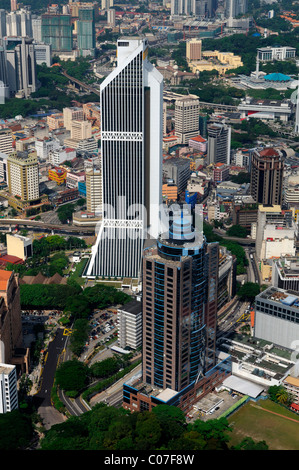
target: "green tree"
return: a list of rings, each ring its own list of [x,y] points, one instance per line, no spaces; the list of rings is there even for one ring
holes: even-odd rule
[[[19,410],[15,410],[8,413],[0,414],[0,450],[21,450],[26,448],[29,444],[33,436],[33,427],[32,422],[30,416],[26,415],[22,413]]]
[[[226,233],[229,236],[241,238],[246,238],[247,234],[247,229],[239,225],[234,225],[228,229]]]
[[[250,437],[246,437],[237,445],[231,447],[231,450],[268,450],[268,446],[264,440],[262,441],[256,442]]]
[[[254,283],[250,282],[246,282],[248,283],[244,283],[238,291],[237,294],[240,298],[241,300],[246,301],[253,302],[255,298],[260,292],[260,288],[259,284]]]
[[[56,382],[59,387],[63,390],[67,392],[78,392],[86,385],[88,378],[88,367],[81,362],[77,360],[71,360],[62,363],[57,369],[55,376]]]

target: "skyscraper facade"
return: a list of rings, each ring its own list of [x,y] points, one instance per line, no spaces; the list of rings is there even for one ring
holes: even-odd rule
[[[95,21],[94,6],[88,8],[84,8],[80,7],[78,13],[79,15],[77,23],[77,36],[78,48],[81,55],[89,55],[93,56],[95,52]]]
[[[169,231],[160,235],[156,245],[148,246],[144,251],[142,277],[142,312],[143,322],[142,345],[142,371],[124,384],[123,391],[123,407],[132,411],[152,410],[154,406],[161,404],[177,406],[187,413],[196,402],[223,381],[226,376],[231,374],[231,365],[229,355],[221,357],[216,353],[216,332],[217,326],[219,247],[218,243],[207,243],[201,231],[193,228],[189,216],[175,213]]]
[[[87,270],[87,277],[105,276],[138,278],[140,272],[144,241],[148,235],[157,238],[159,231],[159,207],[162,200],[162,123],[163,77],[147,59],[148,44],[146,39],[126,37],[118,40],[117,49],[118,65],[101,85],[101,147],[103,219]]]
[[[26,99],[29,95],[37,90],[36,62],[34,45],[32,38],[22,37],[8,37],[5,42],[7,63],[7,68],[8,80],[10,91],[13,94],[21,91]]]
[[[269,147],[259,151],[255,150],[252,155],[251,166],[251,193],[256,203],[267,205],[280,205],[282,201],[283,169],[284,167],[282,153],[277,149]]]
[[[65,14],[46,13],[46,14],[41,15],[42,24],[41,22],[41,29],[42,41],[47,44],[52,44],[52,51],[72,51],[73,45],[72,36],[72,32],[71,15]]]
[[[208,160],[209,164],[214,163],[221,163],[230,164],[231,137],[231,127],[223,124],[214,123],[208,127]]]
[[[183,218],[176,218],[169,231],[169,238],[159,237],[156,251],[145,250],[143,267],[143,381],[159,388],[169,388],[178,392],[204,375],[205,371],[215,365],[215,355],[210,353],[215,350],[217,300],[218,258],[218,244],[213,244],[213,251],[204,240],[202,234],[194,230],[189,221]]]
[[[188,97],[176,99],[175,106],[175,130],[180,142],[184,144],[188,143],[189,139],[198,135],[199,133],[199,111],[200,107],[198,99]]]

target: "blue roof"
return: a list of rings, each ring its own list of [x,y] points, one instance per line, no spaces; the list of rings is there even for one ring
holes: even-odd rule
[[[292,79],[288,76],[281,73],[274,73],[264,76],[265,80],[273,81],[277,81],[282,82],[291,80]]]

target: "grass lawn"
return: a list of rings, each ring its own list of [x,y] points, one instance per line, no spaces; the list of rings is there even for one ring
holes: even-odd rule
[[[231,438],[229,447],[238,443],[245,437],[250,437],[256,442],[264,440],[268,446],[269,450],[299,450],[299,416],[276,404],[268,400],[261,400],[256,403],[251,400],[227,419],[232,426],[233,431],[229,434]]]

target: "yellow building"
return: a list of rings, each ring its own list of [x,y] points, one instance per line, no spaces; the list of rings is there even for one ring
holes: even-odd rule
[[[39,184],[38,161],[37,154],[35,150],[19,152],[16,151],[10,154],[7,159],[8,177],[8,185],[10,194],[18,197],[23,201],[33,201],[39,199]]]
[[[61,168],[58,168],[56,167],[52,169],[49,169],[48,174],[48,179],[54,181],[59,185],[64,184],[66,180],[67,175],[67,171]]]
[[[102,213],[102,178],[100,170],[92,169],[88,169],[85,174],[86,180],[86,205],[87,211],[96,215]]]
[[[186,44],[186,58],[188,62],[191,61],[197,61],[202,59],[202,40],[195,38],[192,39],[187,41]]]
[[[55,114],[54,114],[47,116],[47,123],[49,130],[50,131],[56,129],[62,128],[64,126],[64,122],[63,113],[57,113]]]
[[[32,256],[32,240],[31,238],[22,236],[17,234],[13,235],[9,234],[6,234],[7,251],[7,255],[14,256],[19,258],[25,261],[27,258]]]
[[[240,56],[235,55],[230,52],[222,52],[215,50],[217,51],[202,51],[202,60],[193,61],[189,61],[188,64],[190,68],[193,73],[207,71],[217,70],[220,75],[223,75],[228,70],[243,66],[243,63]]]

